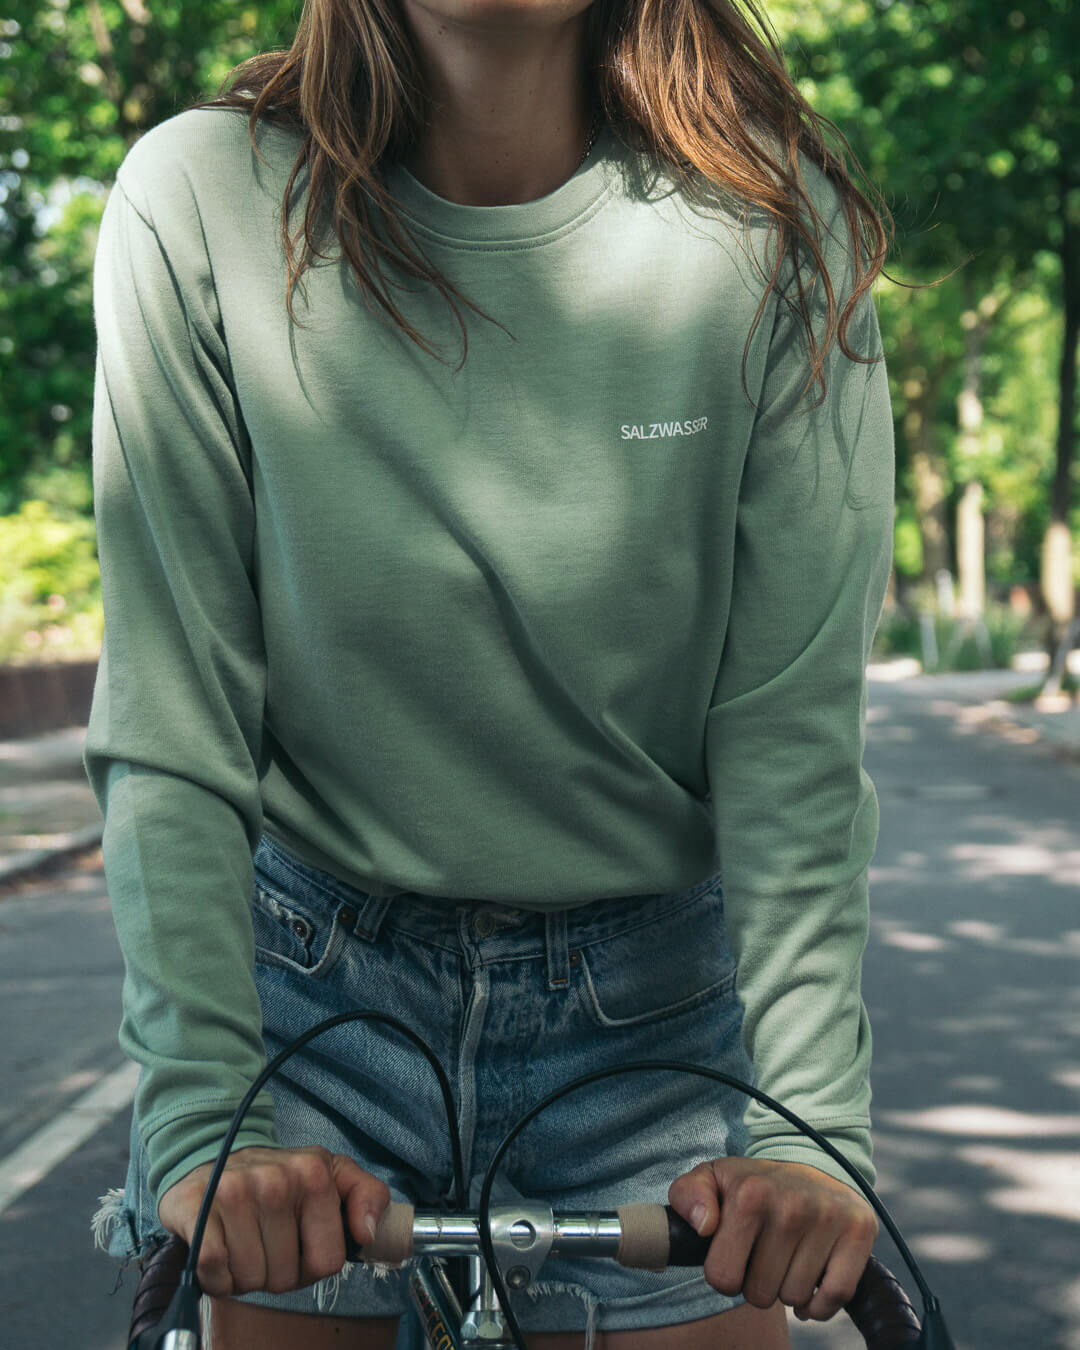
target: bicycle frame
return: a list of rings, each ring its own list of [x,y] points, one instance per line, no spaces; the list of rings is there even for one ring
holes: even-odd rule
[[[414,1217],[414,1250],[418,1259],[409,1272],[410,1293],[431,1350],[515,1350],[489,1271],[479,1253],[479,1219],[419,1211]],[[499,1268],[509,1289],[526,1290],[535,1280],[553,1245],[554,1219],[550,1207],[529,1201],[519,1204],[490,1207],[491,1234]],[[590,1256],[617,1256],[622,1228],[616,1213],[598,1212],[584,1221],[559,1223],[560,1245],[564,1248],[578,1238],[587,1243]],[[468,1288],[475,1293],[468,1307],[463,1309],[449,1277],[435,1258],[456,1255],[466,1257]]]

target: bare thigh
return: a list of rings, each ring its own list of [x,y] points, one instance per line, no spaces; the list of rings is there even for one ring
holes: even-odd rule
[[[342,1318],[329,1314],[286,1312],[243,1303],[229,1298],[211,1298],[212,1320],[212,1350],[297,1350],[298,1345],[307,1350],[394,1350],[400,1317],[364,1318]]]
[[[715,1316],[670,1326],[626,1331],[598,1332],[595,1341],[596,1350],[792,1350],[785,1305],[778,1300],[768,1309],[760,1309],[746,1302]],[[527,1337],[528,1350],[581,1350],[584,1344],[584,1333],[539,1333]]]

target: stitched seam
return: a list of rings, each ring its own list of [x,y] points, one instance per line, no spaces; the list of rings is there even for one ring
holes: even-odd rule
[[[714,879],[710,878],[705,882],[700,883],[701,889],[692,892],[683,903],[672,909],[666,909],[660,914],[646,918],[584,942],[575,941],[574,946],[579,949],[592,946],[636,931],[641,928],[678,914],[684,909],[698,900],[712,888]],[[715,885],[718,889],[722,883],[716,881]]]
[[[442,234],[436,229],[426,224],[403,205],[399,208],[414,224],[415,229],[446,248],[468,253],[496,252],[514,254],[523,254],[556,241],[588,222],[611,197],[615,188],[615,183],[611,182],[591,205],[563,225],[543,235],[522,241],[463,241],[454,236]]]
[[[598,1017],[604,1025],[617,1026],[632,1025],[661,1020],[692,1008],[697,1003],[704,1003],[724,992],[725,986],[733,986],[737,975],[737,968],[713,984],[674,1004],[628,1018],[614,1018],[604,1012],[600,1004],[587,962],[583,955],[582,962],[586,985],[592,1005]]]

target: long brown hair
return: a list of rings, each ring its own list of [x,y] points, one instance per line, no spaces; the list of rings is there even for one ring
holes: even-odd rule
[[[808,336],[812,366],[806,387],[819,378],[825,398],[824,361],[835,331],[848,359],[871,365],[884,356],[861,357],[847,345],[847,326],[861,296],[883,270],[896,231],[890,210],[875,188],[889,233],[867,198],[853,183],[843,159],[825,144],[823,126],[833,127],[865,178],[847,140],[832,121],[812,110],[786,70],[784,54],[752,0],[740,0],[762,29],[764,41],[730,0],[595,0],[585,14],[584,42],[596,105],[627,149],[657,156],[691,200],[704,201],[702,190],[718,189],[768,213],[780,236],[775,265],[750,330],[741,368],[745,393],[746,355],[772,288],[793,308],[785,287],[777,284],[792,228],[808,247],[824,280],[827,309],[825,341],[817,349],[802,280],[799,238],[792,255],[800,311]],[[431,103],[418,56],[396,0],[305,0],[291,48],[267,50],[240,63],[223,79],[216,98],[188,105],[248,110],[252,150],[259,118],[303,135],[282,202],[281,231],[289,274],[285,305],[293,322],[292,292],[314,257],[327,258],[314,244],[316,222],[333,193],[333,228],[370,310],[373,302],[427,353],[437,354],[394,305],[379,260],[438,288],[461,327],[467,359],[468,332],[452,296],[507,331],[464,295],[427,260],[396,212],[384,179],[384,165],[410,150],[430,117]],[[855,247],[854,288],[836,325],[836,302],[822,250],[801,219],[803,202],[817,234],[820,220],[798,168],[800,151],[821,168],[839,191],[849,236],[870,254],[864,270],[861,247]],[[288,225],[295,180],[308,164],[308,199],[303,223],[304,251],[298,264]],[[371,202],[381,215],[389,243],[375,230]],[[768,146],[780,149],[793,169],[773,157]]]

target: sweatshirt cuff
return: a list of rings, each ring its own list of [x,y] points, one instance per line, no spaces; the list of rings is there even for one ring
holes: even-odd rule
[[[784,1135],[754,1139],[746,1149],[744,1156],[779,1161],[807,1164],[848,1185],[866,1201],[866,1196],[851,1175],[830,1155],[820,1148],[807,1136],[796,1137]],[[872,1189],[876,1180],[876,1170],[871,1158],[869,1129],[854,1128],[836,1131],[829,1131],[814,1125],[853,1166]]]
[[[149,1164],[147,1184],[154,1197],[155,1221],[159,1222],[158,1207],[166,1191],[202,1163],[215,1160],[227,1133],[238,1102],[174,1115],[144,1138]],[[230,1149],[230,1153],[249,1146],[280,1147],[273,1115],[272,1099],[261,1094],[249,1109]]]

